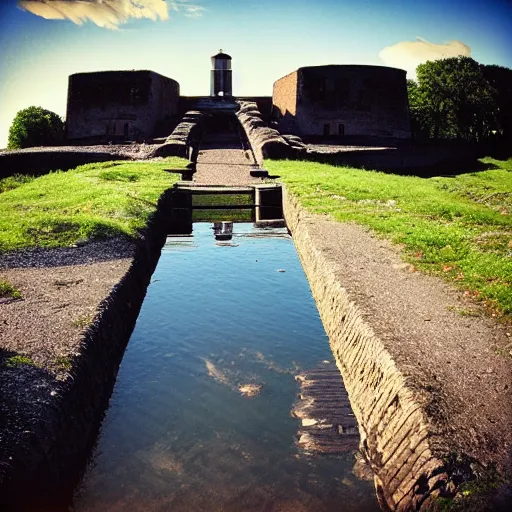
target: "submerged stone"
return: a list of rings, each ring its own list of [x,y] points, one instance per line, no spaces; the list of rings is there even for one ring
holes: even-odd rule
[[[250,398],[256,396],[261,392],[262,386],[263,385],[255,384],[241,384],[238,388],[241,394]]]

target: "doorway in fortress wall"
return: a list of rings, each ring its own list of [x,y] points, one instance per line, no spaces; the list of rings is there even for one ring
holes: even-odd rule
[[[323,128],[323,137],[327,138],[338,137],[343,137],[345,134],[345,127],[344,123],[336,122],[327,122],[329,123],[324,123]]]

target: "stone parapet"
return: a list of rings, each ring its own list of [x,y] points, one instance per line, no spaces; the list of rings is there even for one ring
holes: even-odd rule
[[[281,135],[278,131],[267,126],[263,120],[255,102],[250,102],[238,101],[240,107],[237,112],[237,116],[251,145],[257,163],[262,166],[265,158],[276,159],[295,159],[301,151],[297,148],[291,146]]]
[[[164,143],[156,148],[153,152],[152,156],[156,157],[165,156],[176,156],[190,159],[194,162],[197,156],[198,146],[201,134],[201,123],[203,114],[198,111],[188,111],[173,131],[167,138]]]
[[[292,233],[297,250],[310,285],[338,367],[342,375],[359,428],[361,439],[360,448],[375,474],[375,486],[380,504],[384,509],[400,511],[426,509],[448,482],[443,460],[435,455],[431,442],[433,434],[421,403],[394,362],[393,358],[337,278],[331,264],[322,251],[316,248],[304,212],[292,195],[283,186],[283,207],[287,224]]]

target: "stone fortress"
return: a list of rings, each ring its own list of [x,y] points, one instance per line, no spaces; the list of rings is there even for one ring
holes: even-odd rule
[[[232,87],[232,58],[221,51],[211,58],[212,63],[210,95],[202,97],[181,96],[178,82],[151,71],[110,71],[74,74],[69,77],[67,109],[67,139],[72,144],[97,144],[106,142],[155,141],[171,134],[188,113],[236,113],[245,105],[245,110],[256,114],[264,124],[279,132],[298,137],[312,137],[342,140],[350,136],[407,139],[411,138],[405,71],[389,67],[358,65],[335,65],[303,67],[274,82],[272,97],[234,97]],[[258,118],[253,124],[261,124]]]

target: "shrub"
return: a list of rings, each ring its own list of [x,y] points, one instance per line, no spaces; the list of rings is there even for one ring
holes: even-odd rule
[[[0,280],[0,298],[11,298],[18,299],[22,297],[21,292],[15,287],[7,281],[4,280]]]
[[[31,106],[18,112],[15,117],[10,127],[8,138],[8,149],[19,149],[37,146],[57,145],[63,143],[65,131],[64,128],[64,123],[60,117],[55,113],[40,107]]]

